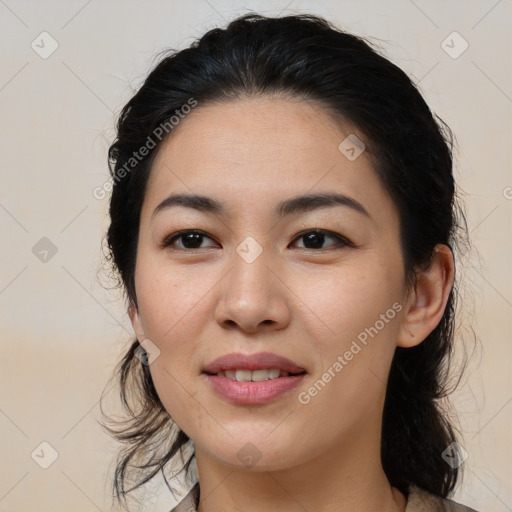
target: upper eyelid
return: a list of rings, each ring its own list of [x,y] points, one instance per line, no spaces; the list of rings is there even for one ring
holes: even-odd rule
[[[215,238],[203,231],[198,229],[187,229],[183,230],[180,230],[169,235],[164,237],[163,242],[164,243],[176,240],[177,239],[190,233],[199,234],[203,236],[211,239],[215,241]]]
[[[299,232],[293,239],[294,241],[300,238],[306,234],[312,232],[319,232],[324,234],[329,237],[329,236],[335,239],[337,239],[338,243],[342,243],[349,246],[354,247],[356,246],[350,239],[343,235],[330,230],[325,229],[321,228],[310,228]],[[337,246],[332,246],[334,249]]]

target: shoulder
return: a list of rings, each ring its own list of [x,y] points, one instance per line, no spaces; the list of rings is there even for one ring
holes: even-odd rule
[[[196,504],[199,492],[199,487],[197,482],[191,489],[188,493],[170,512],[197,512]]]
[[[442,498],[426,491],[416,486],[412,485],[409,488],[409,492],[407,504],[405,512],[478,512],[467,506],[458,503],[449,499]]]
[[[478,512],[473,509],[464,505],[458,503],[449,499],[445,499],[430,493],[412,484],[409,489],[407,504],[405,512]],[[196,503],[198,495],[198,485],[196,484],[176,507],[169,512],[197,512]]]

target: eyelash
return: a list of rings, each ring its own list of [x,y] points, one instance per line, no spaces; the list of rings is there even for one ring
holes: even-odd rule
[[[326,236],[337,240],[337,244],[324,248],[316,249],[307,248],[305,247],[299,249],[303,250],[310,250],[315,252],[319,252],[332,249],[338,249],[344,247],[356,248],[355,244],[345,237],[337,233],[328,230],[318,229],[311,229],[309,230],[303,231],[296,235],[292,242],[312,233],[326,235]],[[173,246],[174,241],[183,237],[188,234],[195,234],[212,239],[211,237],[201,230],[183,230],[166,237],[160,245],[164,248],[169,248],[173,250],[190,251],[196,251],[202,248],[184,248]]]

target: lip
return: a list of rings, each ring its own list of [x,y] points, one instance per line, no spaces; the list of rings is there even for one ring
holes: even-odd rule
[[[203,373],[214,391],[226,400],[236,405],[261,405],[271,402],[299,385],[306,374],[306,370],[287,358],[268,352],[262,352],[249,355],[238,353],[232,353],[219,357],[205,367]],[[264,381],[250,381],[240,382],[216,375],[220,371],[239,369],[255,370],[276,368],[290,373],[290,375]]]
[[[226,370],[243,369],[252,370],[275,368],[286,371],[290,373],[302,373],[306,370],[289,359],[269,352],[261,352],[249,355],[238,353],[233,353],[227,354],[216,359],[205,367],[203,370],[204,373],[213,374]]]
[[[299,385],[306,374],[291,375],[286,377],[281,377],[259,382],[240,382],[231,380],[225,377],[221,377],[216,375],[204,374],[215,392],[228,401],[237,405],[260,405],[268,403],[276,399]]]

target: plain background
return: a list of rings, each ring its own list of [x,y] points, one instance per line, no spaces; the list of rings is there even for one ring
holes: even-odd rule
[[[242,1],[235,4],[222,0],[153,1],[46,1],[0,0],[0,90],[1,158],[0,225],[3,246],[0,273],[0,322],[2,339],[0,365],[0,510],[4,512],[49,511],[56,512],[110,510],[108,473],[116,446],[98,427],[99,398],[113,367],[133,336],[120,293],[104,290],[95,274],[101,260],[101,238],[107,226],[107,199],[94,199],[93,190],[107,181],[106,151],[112,139],[116,114],[137,88],[154,62],[154,53],[166,47],[182,49],[206,31],[250,10],[271,16],[307,12],[321,14],[342,28],[377,41],[386,55],[417,81],[428,104],[453,130],[457,138],[456,176],[464,195],[475,255],[459,268],[464,272],[467,313],[461,319],[469,353],[474,352],[469,369],[454,398],[468,456],[463,466],[465,475],[454,498],[479,510],[501,512],[512,510],[512,275],[511,268],[512,230],[511,117],[512,91],[510,30],[512,10],[511,0],[467,1],[299,1]],[[169,510],[175,501],[165,489],[145,505],[147,510]],[[52,450],[41,442],[48,442],[59,455],[47,470],[35,462],[51,461]],[[48,33],[59,46],[47,59],[42,57],[53,45]],[[472,343],[470,324],[479,340]]]

